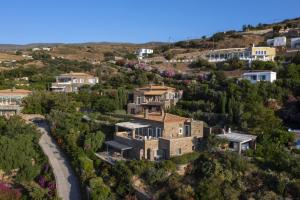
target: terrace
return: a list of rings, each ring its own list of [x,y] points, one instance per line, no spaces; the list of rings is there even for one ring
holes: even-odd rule
[[[118,123],[115,125],[116,131],[114,132],[116,132],[115,136],[118,137],[129,139],[146,140],[154,140],[158,138],[155,134],[153,134],[154,130],[150,128],[151,126],[152,125],[135,122],[120,122],[122,123]],[[151,130],[153,131],[148,131]]]

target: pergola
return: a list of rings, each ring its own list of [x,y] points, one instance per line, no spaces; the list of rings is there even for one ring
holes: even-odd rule
[[[122,123],[118,123],[115,125],[116,133],[119,131],[119,127],[127,129],[132,131],[132,138],[135,138],[136,135],[140,135],[140,133],[144,134],[143,133],[143,129],[146,128],[150,127],[151,125],[143,123],[137,122],[120,122]],[[140,131],[141,129],[141,132]]]

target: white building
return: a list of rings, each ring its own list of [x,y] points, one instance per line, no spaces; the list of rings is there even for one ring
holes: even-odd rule
[[[142,59],[148,57],[149,55],[154,53],[153,49],[149,49],[141,48],[143,49],[139,49],[136,53],[136,54],[138,58],[138,59]]]
[[[39,48],[34,48],[32,49],[33,53],[35,51],[41,51],[41,49]]]
[[[291,41],[291,48],[300,48],[300,37],[296,38],[292,38]]]
[[[228,141],[228,150],[237,152],[240,154],[241,154],[249,149],[256,149],[256,140],[257,136],[253,135],[240,133],[236,132],[231,132],[231,130],[227,131],[229,132],[225,132],[224,130],[223,134],[216,135],[218,138],[223,139]]]
[[[268,39],[267,42],[268,46],[278,47],[282,47],[286,46],[287,40],[287,38],[285,37],[276,37],[272,39]]]
[[[252,83],[256,83],[260,81],[264,81],[271,82],[271,83],[275,81],[277,77],[277,73],[276,72],[268,71],[251,71],[253,72],[249,72],[243,73],[242,78],[246,80],[248,80]]]
[[[51,48],[47,47],[43,47],[42,50],[45,51],[51,51]]]
[[[250,61],[258,60],[263,61],[274,61],[274,59],[276,55],[276,49],[273,47],[257,47],[253,46],[249,48],[236,48],[220,49],[209,51],[206,56],[209,62],[223,62],[234,58],[238,58],[239,60]]]

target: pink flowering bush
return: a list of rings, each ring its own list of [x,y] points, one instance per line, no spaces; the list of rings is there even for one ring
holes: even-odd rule
[[[20,191],[16,189],[11,188],[11,186],[7,184],[3,183],[0,183],[0,199],[3,200],[1,199],[8,200],[17,200],[21,198],[21,196],[22,196]]]

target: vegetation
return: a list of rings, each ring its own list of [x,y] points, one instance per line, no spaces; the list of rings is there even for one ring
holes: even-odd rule
[[[211,73],[203,78],[184,80],[170,68],[159,75],[157,71],[146,72],[136,68],[134,61],[118,62],[116,66],[112,64],[92,65],[86,62],[72,61],[65,59],[51,59],[51,56],[41,51],[33,54],[34,60],[43,62],[43,67],[32,66],[28,67],[19,67],[0,73],[0,88],[11,88],[17,85],[16,78],[29,77],[29,86],[19,86],[20,88],[31,89],[35,92],[25,99],[23,113],[44,114],[50,123],[52,136],[68,156],[81,182],[83,191],[88,187],[91,199],[136,199],[136,193],[134,185],[137,179],[144,184],[149,193],[157,199],[269,199],[298,198],[300,194],[300,164],[298,150],[293,149],[294,137],[285,127],[299,128],[300,120],[299,116],[300,110],[300,70],[299,53],[293,58],[282,58],[274,62],[253,61],[250,67],[246,62],[235,58],[219,64],[213,64],[201,59],[191,64],[190,68],[208,69]],[[230,152],[218,152],[217,148],[222,142],[211,136],[203,140],[201,151],[173,158],[167,161],[158,162],[136,161],[119,162],[111,167],[96,157],[95,153],[103,150],[104,141],[113,137],[114,123],[125,120],[126,116],[117,113],[124,111],[133,88],[160,81],[184,91],[183,99],[179,101],[175,107],[170,108],[169,112],[179,115],[205,121],[208,126],[219,128],[229,127],[257,135],[258,137],[256,150],[247,150],[246,157]],[[25,125],[18,117],[8,119],[0,118],[0,169],[12,179],[10,185],[0,183],[0,198],[13,199],[47,199],[55,198],[55,186],[52,173],[38,146],[39,134],[32,126]],[[90,72],[99,77],[100,83],[94,86],[84,86],[75,94],[59,94],[46,91],[57,74],[71,72]],[[237,79],[227,79],[223,72],[238,69],[273,70],[278,72],[278,79],[275,83],[262,82],[253,85],[248,81]],[[209,43],[221,41],[228,37],[237,38],[241,36],[235,31],[215,33],[210,39],[202,39]],[[201,48],[198,41],[182,41],[173,45],[182,48]],[[170,45],[164,45],[155,51],[171,59],[176,55],[172,53]],[[243,29],[260,29],[268,25],[260,24],[255,27],[247,24]],[[111,51],[104,54],[107,61],[115,55]],[[124,57],[129,60],[135,60],[136,56],[129,53]],[[278,32],[278,27],[273,30]],[[185,170],[180,169],[183,165]]]
[[[0,118],[0,171],[3,173],[2,176],[7,177],[4,181],[6,183],[0,183],[0,199],[12,199],[29,198],[34,200],[43,199],[53,199],[56,195],[55,181],[47,161],[38,145],[38,142],[40,135],[33,126],[27,125],[18,117],[13,117],[9,119]]]

